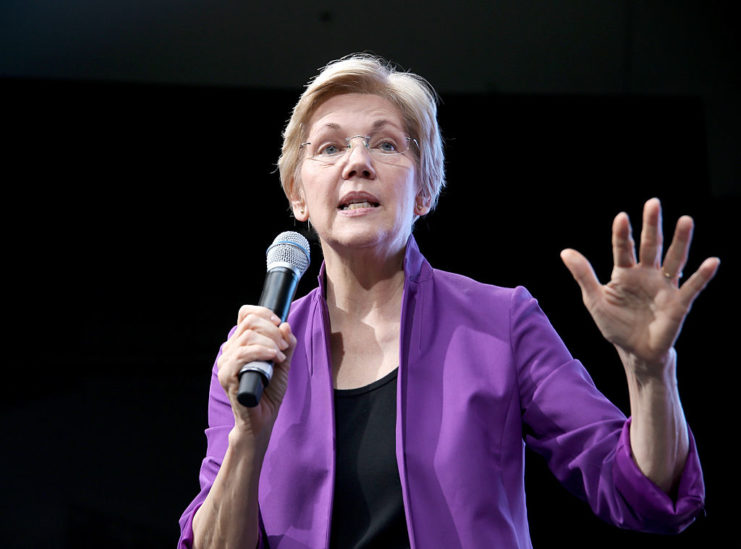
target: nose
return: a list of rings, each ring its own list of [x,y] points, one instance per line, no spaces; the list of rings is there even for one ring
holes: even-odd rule
[[[347,153],[342,171],[343,179],[350,179],[354,177],[359,177],[369,179],[375,179],[376,173],[373,165],[372,156],[369,150],[361,139],[356,139]]]

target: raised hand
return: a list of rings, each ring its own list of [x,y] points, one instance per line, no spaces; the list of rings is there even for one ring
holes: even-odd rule
[[[672,241],[662,262],[663,237],[660,200],[654,198],[647,201],[644,207],[641,239],[637,258],[630,222],[626,213],[617,214],[613,224],[612,243],[614,264],[610,281],[603,286],[598,280],[588,260],[573,248],[561,251],[562,259],[582,290],[583,301],[604,337],[617,347],[624,359],[627,353],[633,363],[661,368],[667,361],[687,315],[695,299],[715,274],[720,263],[719,258],[709,258],[681,285],[682,272],[687,261],[694,225],[692,218],[684,216],[678,219]]]

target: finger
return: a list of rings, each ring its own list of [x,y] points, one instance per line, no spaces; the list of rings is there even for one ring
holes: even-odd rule
[[[250,330],[245,331],[235,342],[235,347],[244,347],[252,345],[259,345],[267,347],[273,347],[279,350],[284,350],[288,348],[288,343],[277,328],[272,329],[268,328],[266,331]]]
[[[663,243],[663,235],[661,225],[661,206],[658,198],[652,198],[644,204],[639,260],[642,265],[659,267]]]
[[[235,376],[240,371],[245,364],[257,361],[283,361],[287,356],[274,345],[269,342],[264,345],[258,344],[251,344],[237,349],[230,361],[232,372]]]
[[[245,364],[257,361],[263,361],[280,362],[285,360],[286,355],[273,346],[249,345],[250,346],[240,347],[232,353],[222,355],[217,362],[218,370],[217,374],[220,383],[226,390],[230,387],[235,390],[239,379],[239,373]]]
[[[280,324],[280,318],[272,311],[266,307],[253,305],[244,305],[240,307],[238,314],[238,319],[237,324],[241,323],[247,315],[255,314],[264,318],[268,319],[276,325],[276,326]]]
[[[278,329],[274,326],[265,333],[253,330],[247,330],[238,337],[230,339],[224,346],[218,362],[219,369],[225,368],[236,371],[245,364],[257,360],[285,360],[285,352],[289,345]]]
[[[716,257],[706,259],[694,274],[680,287],[679,292],[680,298],[688,311],[696,298],[716,274],[720,264],[720,259]]]
[[[224,375],[233,375],[246,363],[257,360],[284,360],[285,356],[284,352],[288,347],[288,343],[277,326],[257,315],[247,315],[240,326],[244,331],[233,334],[231,338],[223,345],[221,354],[218,361],[219,370],[226,369],[230,371]]]
[[[281,334],[284,341],[287,342],[287,346],[282,349],[288,359],[290,359],[296,347],[297,339],[292,332],[289,324],[284,322],[279,328]]]
[[[264,307],[247,305],[240,308],[239,318],[239,322],[234,335],[239,336],[245,331],[251,329],[258,330],[256,329],[269,330],[271,327],[276,329],[280,322],[280,318],[270,310]]]
[[[632,236],[632,230],[627,213],[621,212],[616,217],[613,223],[612,234],[613,260],[616,267],[632,267],[635,263],[635,243]]]
[[[248,328],[236,338],[229,342],[230,346],[229,348],[235,359],[243,363],[248,362],[246,354],[251,352],[250,347],[261,347],[275,350],[279,355],[288,349],[289,344],[279,329],[275,326],[263,319],[259,319],[260,326]],[[248,316],[243,323],[248,324],[253,317]],[[264,359],[267,361],[270,357]]]
[[[222,347],[222,352],[219,358],[223,358],[224,363],[231,361],[244,361],[245,355],[250,353],[252,348],[262,347],[268,349],[279,350],[287,345],[280,344],[285,343],[277,329],[275,334],[261,332],[254,330],[248,330],[237,336],[232,336]]]
[[[589,261],[580,253],[572,249],[566,249],[561,252],[561,258],[565,265],[581,288],[583,299],[585,303],[590,302],[600,290],[601,286]]]
[[[295,345],[296,341],[296,338],[292,332],[290,325],[286,322],[283,322],[278,328],[282,336],[289,344],[291,346]]]
[[[672,242],[667,251],[662,268],[662,270],[667,278],[679,280],[687,260],[694,227],[694,223],[691,217],[687,216],[681,216],[677,222]]]

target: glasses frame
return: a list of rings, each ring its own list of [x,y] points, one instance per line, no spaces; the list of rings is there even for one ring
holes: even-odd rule
[[[332,157],[324,158],[317,158],[317,155],[307,155],[308,159],[331,164],[338,162],[352,150],[352,140],[359,138],[363,140],[363,144],[367,151],[371,151],[370,144],[370,140],[375,136],[371,136],[360,134],[344,138],[346,145],[344,151]],[[402,151],[384,152],[378,149],[382,157],[394,158],[400,156],[409,151],[413,142],[419,151],[419,144],[417,140],[410,136],[404,136],[408,147]],[[299,148],[305,151],[307,146],[313,143],[308,141],[300,144]],[[336,160],[329,160],[336,158]]]

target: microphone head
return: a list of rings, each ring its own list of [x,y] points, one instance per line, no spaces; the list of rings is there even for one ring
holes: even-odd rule
[[[286,231],[279,234],[267,250],[267,270],[269,271],[276,267],[287,267],[293,270],[297,274],[299,278],[305,273],[309,266],[310,262],[310,249],[308,241],[304,236],[296,232],[290,231]]]

